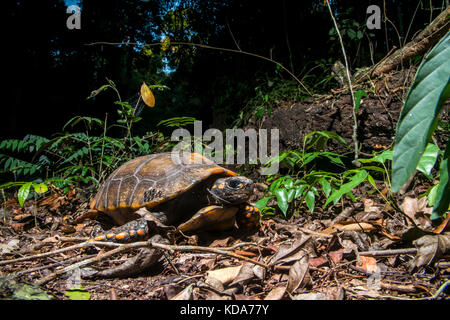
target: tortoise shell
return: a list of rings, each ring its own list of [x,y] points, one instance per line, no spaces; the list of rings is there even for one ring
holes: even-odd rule
[[[168,152],[138,157],[124,164],[113,172],[102,185],[90,205],[91,209],[108,214],[118,224],[122,224],[134,218],[132,213],[140,208],[145,207],[150,210],[172,199],[176,198],[192,189],[200,183],[212,177],[229,176],[238,176],[235,172],[226,169],[199,154],[193,153],[172,153]],[[174,161],[174,155],[179,155],[181,161]]]

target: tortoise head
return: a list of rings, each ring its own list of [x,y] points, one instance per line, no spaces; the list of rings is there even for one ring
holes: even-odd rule
[[[209,191],[216,201],[222,204],[237,204],[242,203],[247,201],[253,192],[254,184],[252,180],[242,176],[231,176],[233,177],[218,178],[214,183]]]

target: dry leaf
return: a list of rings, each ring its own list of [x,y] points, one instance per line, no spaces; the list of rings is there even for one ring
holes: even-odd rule
[[[338,264],[342,259],[344,251],[344,249],[340,249],[333,251],[329,253],[329,256],[332,261],[334,264]]]
[[[229,286],[232,286],[238,284],[238,283],[247,281],[255,277],[253,270],[254,265],[251,263],[245,262],[240,269],[238,274]]]
[[[264,299],[265,300],[281,300],[283,297],[285,293],[286,289],[286,287],[282,286],[284,287],[276,287],[270,291]]]
[[[309,264],[312,267],[319,267],[328,264],[328,260],[325,256],[321,256],[319,257],[310,259]]]
[[[309,261],[309,265],[312,267],[319,267],[328,264],[329,260],[326,256],[319,256],[321,257],[311,258]],[[328,253],[328,256],[334,264],[338,264],[342,259],[344,251],[344,249],[337,249],[339,250],[332,251]]]
[[[212,288],[219,292],[223,292],[224,291],[224,287],[221,281],[218,280],[218,279],[206,276],[205,279],[205,284],[206,284]]]
[[[350,221],[346,222],[341,222],[334,224],[331,226],[321,231],[320,233],[329,234],[333,234],[337,232],[338,231],[360,231],[367,232],[372,231],[377,229],[377,225],[372,223],[366,222],[361,222]]]
[[[145,104],[150,107],[154,107],[155,105],[155,99],[153,94],[149,87],[144,83],[143,83],[141,87],[141,96]]]
[[[213,247],[226,247],[230,245],[234,240],[233,237],[229,236],[223,239],[216,239],[208,246]]]
[[[377,262],[375,258],[368,256],[360,256],[361,264],[360,266],[358,263],[359,262],[355,262],[357,267],[366,271],[370,273],[376,273],[378,270]]]
[[[62,226],[61,224],[60,230],[64,233],[66,234],[73,233],[76,231],[75,227],[71,225],[67,224],[63,224]]]
[[[306,236],[304,235],[297,239],[294,243],[280,246],[277,252],[270,260],[270,265],[272,266],[276,264],[292,262],[300,259],[305,253],[302,249],[305,245],[311,238],[310,236]]]
[[[304,253],[303,257],[294,263],[291,267],[289,271],[288,284],[286,289],[287,291],[288,292],[292,294],[295,290],[301,286],[308,273],[309,267],[309,258],[308,254]]]
[[[176,295],[171,298],[170,300],[191,300],[194,286],[195,285],[191,284],[189,286],[184,289]]]
[[[253,268],[253,272],[254,274],[258,279],[263,280],[265,277],[265,271],[266,271],[264,267],[258,265],[254,265]]]
[[[210,271],[207,272],[207,276],[218,280],[224,285],[225,285],[233,281],[238,275],[243,265],[239,265],[241,266],[236,266],[219,269]]]
[[[418,250],[416,256],[412,262],[411,269],[419,268],[425,265],[429,265],[437,259],[446,253],[450,251],[450,234],[445,234],[443,235],[427,235],[420,238],[414,241],[413,243]]]
[[[293,300],[327,300],[327,298],[325,294],[321,293],[302,293],[304,294],[300,294],[293,296],[292,297]]]
[[[7,254],[19,249],[18,245],[20,241],[17,239],[12,239],[6,244],[0,243],[0,254]]]
[[[427,201],[426,197],[420,198],[422,199],[413,198],[406,196],[401,206],[405,214],[406,214],[418,225],[424,228],[428,228],[431,227],[431,222],[429,218],[432,212],[432,208],[427,207]]]

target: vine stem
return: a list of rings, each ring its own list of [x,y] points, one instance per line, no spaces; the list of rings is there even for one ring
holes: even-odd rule
[[[268,61],[277,65],[286,72],[301,85],[304,90],[311,96],[313,95],[307,88],[290,70],[285,67],[280,63],[270,58],[260,55],[253,53],[240,50],[212,46],[203,44],[186,42],[170,42],[170,46],[175,46],[179,45],[199,47],[202,48],[222,51],[242,54],[250,56],[255,57]],[[127,42],[126,43],[122,42],[117,43],[107,42],[95,42],[86,44],[91,46],[94,45],[111,45],[115,46],[122,45],[132,45],[144,47],[148,47],[168,45],[160,42],[156,43],[146,44]]]
[[[357,130],[358,126],[357,123],[356,110],[355,112],[356,106],[355,99],[352,85],[348,62],[346,53],[341,34],[340,32],[335,18],[330,5],[329,0],[326,0],[329,11],[334,25],[338,35],[343,55],[346,69],[346,74],[348,82],[352,100],[353,108],[352,107],[353,122],[354,120],[352,137],[353,141],[355,150],[354,162],[353,163],[358,166],[359,162],[357,162],[359,150],[357,136]]]

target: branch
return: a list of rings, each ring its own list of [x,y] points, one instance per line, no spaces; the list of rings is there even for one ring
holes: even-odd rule
[[[170,42],[169,46],[174,46],[181,45],[198,47],[202,48],[222,51],[242,54],[250,56],[259,58],[273,63],[280,67],[299,83],[308,94],[312,97],[312,94],[300,80],[290,71],[280,63],[270,58],[253,53],[240,50],[231,49],[227,48],[216,47],[208,45],[195,43],[183,42]],[[105,42],[94,42],[86,44],[90,46],[97,45],[110,45],[114,46],[123,45],[132,45],[144,47],[161,46],[164,44],[159,42],[158,43],[144,44],[128,42],[124,43],[124,42],[117,43]]]
[[[147,247],[150,248],[156,248],[168,251],[193,251],[206,252],[224,255],[255,264],[263,267],[268,268],[267,264],[255,260],[229,251],[245,245],[256,245],[252,243],[240,243],[233,246],[222,249],[197,246],[186,246],[168,245],[151,241],[151,240],[125,244],[97,241],[89,241],[49,252],[15,259],[0,261],[0,265],[36,259],[46,257],[68,251],[93,246],[116,247],[116,248],[103,254],[75,263],[57,271],[43,278],[36,282],[37,285],[41,285],[55,278],[59,275],[63,274],[82,267],[88,265],[101,261],[115,254],[128,251],[134,249]]]

